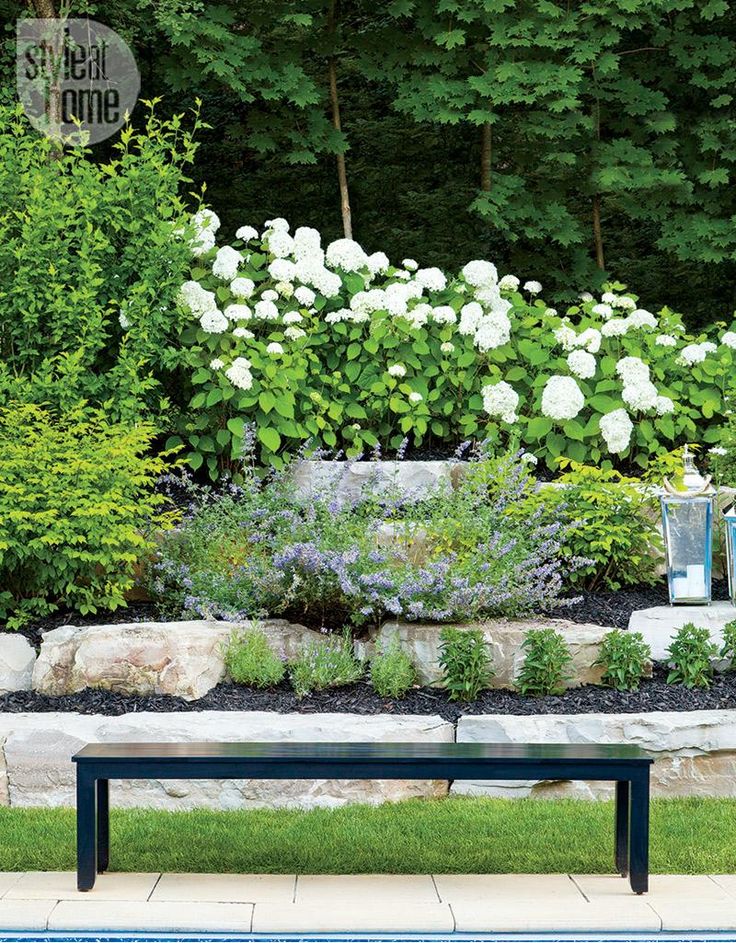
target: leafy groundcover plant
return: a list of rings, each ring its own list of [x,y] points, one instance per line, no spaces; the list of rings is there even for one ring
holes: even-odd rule
[[[306,440],[356,456],[376,446],[396,448],[406,435],[416,444],[456,442],[471,437],[505,444],[511,435],[553,470],[560,455],[576,462],[610,466],[619,460],[645,467],[653,456],[689,439],[715,443],[736,346],[734,330],[688,335],[680,317],[666,308],[657,315],[639,306],[637,296],[618,283],[609,285],[599,300],[587,295],[561,315],[542,301],[540,283],[500,274],[490,261],[471,260],[455,275],[408,260],[397,267],[381,252],[368,253],[355,241],[340,238],[323,248],[318,231],[302,226],[292,233],[286,219],[270,219],[261,232],[248,225],[238,228],[232,245],[216,246],[219,218],[204,208],[193,218],[195,263],[178,296],[185,324],[180,336],[189,380],[189,408],[178,439],[187,441],[192,468],[205,467],[213,478],[239,458],[245,422],[254,422],[263,461],[278,466]]]
[[[713,660],[718,656],[718,646],[711,640],[709,630],[704,627],[697,627],[691,622],[683,626],[676,634],[667,651],[670,668],[667,681],[673,684],[682,684],[688,688],[710,688],[714,670]]]
[[[571,655],[562,635],[551,628],[530,630],[526,635],[522,644],[525,656],[517,681],[518,690],[524,695],[539,696],[563,693],[568,675],[568,669],[571,662]]]
[[[599,659],[594,664],[603,668],[602,682],[621,691],[637,691],[651,661],[651,649],[645,642],[641,633],[637,632],[614,630],[605,635],[601,643]]]
[[[560,605],[564,573],[576,566],[576,561],[558,557],[566,527],[558,520],[550,520],[538,509],[528,466],[513,455],[496,459],[475,456],[457,489],[438,492],[432,499],[406,504],[386,494],[370,496],[358,503],[342,504],[329,494],[303,504],[295,501],[290,470],[263,480],[247,464],[242,485],[230,485],[218,493],[206,488],[198,492],[178,528],[164,536],[150,575],[151,592],[173,613],[238,620],[282,613],[308,624],[335,628],[380,623],[385,617],[459,623],[488,615],[512,615]]]
[[[15,404],[0,411],[0,616],[11,628],[20,626],[32,616],[51,612],[63,603],[85,614],[124,606],[126,592],[134,586],[134,569],[139,560],[154,550],[153,531],[169,524],[171,518],[160,510],[163,498],[155,493],[152,486],[165,467],[164,459],[151,456],[149,450],[155,430],[141,422],[133,428],[108,423],[101,413],[79,409],[59,419],[39,406]]]

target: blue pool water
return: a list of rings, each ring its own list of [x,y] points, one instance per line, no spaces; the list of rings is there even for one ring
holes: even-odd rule
[[[195,933],[164,934],[160,933],[100,933],[4,932],[0,927],[0,943],[711,943],[736,943],[736,935],[733,931],[715,932],[597,933],[476,934],[464,933],[442,934],[333,934],[329,935],[291,934],[275,935],[271,934]]]

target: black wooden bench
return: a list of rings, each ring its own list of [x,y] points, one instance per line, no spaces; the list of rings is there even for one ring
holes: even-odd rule
[[[224,743],[109,743],[88,745],[72,758],[77,765],[77,859],[79,891],[88,891],[94,886],[96,873],[107,870],[109,859],[109,780],[130,779],[394,779],[467,780],[564,780],[609,781],[616,783],[615,842],[615,869],[628,878],[637,895],[648,890],[649,796],[650,757],[636,746],[585,744],[371,743],[228,742]]]

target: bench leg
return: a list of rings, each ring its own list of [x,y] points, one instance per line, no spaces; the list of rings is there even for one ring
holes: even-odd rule
[[[628,873],[630,813],[630,786],[629,781],[616,781],[615,802],[615,860],[616,870],[625,878]]]
[[[77,817],[77,882],[78,890],[83,891],[91,890],[94,886],[96,875],[96,791],[95,780],[87,774],[78,770],[76,791]]]
[[[648,891],[649,848],[649,768],[631,781],[631,803],[630,848],[629,864],[631,888],[637,895]]]
[[[109,780],[101,779],[96,782],[97,816],[97,872],[101,873],[107,870],[109,863]]]

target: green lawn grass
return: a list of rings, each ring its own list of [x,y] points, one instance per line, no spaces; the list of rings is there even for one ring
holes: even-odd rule
[[[612,873],[613,807],[609,802],[516,800],[453,798],[436,800],[414,800],[372,808],[358,805],[332,810],[290,811],[285,810],[161,812],[142,810],[114,810],[112,814],[111,870],[125,871],[166,871],[306,873],[452,873],[555,872]],[[660,873],[736,873],[736,800],[691,799],[654,801],[652,807],[651,869]],[[70,809],[0,809],[0,870],[69,870],[74,868],[74,812]]]

